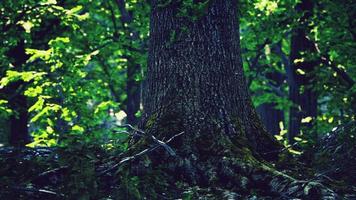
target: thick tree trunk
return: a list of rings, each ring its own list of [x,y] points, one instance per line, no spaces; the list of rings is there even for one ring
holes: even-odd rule
[[[182,131],[186,133],[182,141],[185,155],[190,155],[194,152],[200,154],[195,156],[205,156],[211,151],[220,151],[213,147],[223,138],[227,138],[239,148],[247,147],[258,153],[263,153],[276,150],[277,143],[266,133],[252,105],[243,73],[240,53],[237,8],[237,1],[217,1],[210,1],[207,10],[202,10],[205,14],[197,20],[193,20],[188,16],[179,17],[179,12],[180,3],[175,1],[163,7],[159,6],[157,1],[153,1],[152,5],[150,43],[146,93],[144,101],[145,113],[149,124],[159,127],[158,132],[163,131],[159,128],[168,128],[163,134],[172,134]]]
[[[254,191],[260,191],[265,194],[283,199],[282,195],[293,197],[303,197],[323,193],[330,190],[319,190],[322,186],[306,184],[276,170],[263,159],[276,159],[278,154],[281,150],[280,146],[263,127],[251,102],[243,73],[240,55],[238,19],[238,4],[236,0],[209,0],[206,9],[196,10],[195,3],[191,8],[188,1],[170,1],[164,4],[158,0],[153,0],[151,10],[150,42],[146,93],[144,99],[145,114],[142,126],[145,130],[147,135],[152,135],[161,140],[166,141],[173,136],[178,136],[168,144],[173,151],[158,151],[152,152],[147,155],[149,159],[138,161],[143,165],[131,165],[131,171],[142,178],[155,176],[141,182],[149,181],[142,187],[165,187],[169,185],[174,187],[178,183],[183,183],[192,186],[219,188],[231,191],[251,194],[248,187],[252,185]],[[130,152],[143,148],[148,144],[146,140],[140,140],[132,147]],[[181,13],[186,9],[190,17]],[[314,189],[306,192],[305,187]],[[170,195],[167,190],[163,190],[166,195]]]
[[[289,77],[289,97],[295,105],[290,109],[289,139],[289,140],[294,141],[294,137],[300,133],[302,126],[301,120],[307,117],[311,117],[313,120],[308,123],[305,123],[305,127],[311,128],[316,121],[317,111],[317,95],[313,87],[313,82],[315,82],[315,78],[314,72],[317,62],[304,57],[316,51],[314,43],[307,38],[308,26],[308,19],[311,17],[313,8],[313,2],[309,0],[304,0],[299,4],[297,6],[297,11],[303,13],[303,16],[300,20],[300,27],[295,29],[292,36],[290,60],[291,60],[291,70],[287,74]]]

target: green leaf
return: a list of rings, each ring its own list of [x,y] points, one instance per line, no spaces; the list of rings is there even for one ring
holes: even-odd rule
[[[36,60],[36,59],[40,59],[45,61],[49,60],[52,52],[52,49],[44,50],[33,49],[27,48],[26,50],[26,54],[31,55],[31,57],[26,61],[28,62],[32,62]]]
[[[45,99],[44,101],[44,98],[40,98],[42,97],[38,98],[38,99],[35,104],[31,106],[28,110],[30,112],[34,111],[38,111],[42,109],[43,109]]]
[[[20,21],[16,24],[19,24],[24,28],[26,33],[30,33],[32,28],[34,27],[34,24],[30,21]]]
[[[304,118],[300,121],[303,123],[309,123],[314,119],[310,116]]]
[[[289,152],[296,155],[301,155],[302,153],[303,152],[292,149],[288,149]]]
[[[72,128],[72,131],[82,133],[84,132],[84,128],[78,125],[74,125]]]
[[[279,141],[283,140],[283,137],[279,135],[274,135],[275,138]]]

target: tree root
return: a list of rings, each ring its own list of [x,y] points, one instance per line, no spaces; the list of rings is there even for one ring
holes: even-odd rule
[[[232,185],[238,186],[229,191],[240,193],[242,187],[251,195],[253,193],[267,197],[273,197],[273,199],[289,199],[293,198],[302,199],[324,199],[328,200],[341,199],[334,191],[321,183],[316,181],[299,180],[283,172],[279,171],[265,163],[251,158],[249,161],[238,159],[231,159],[225,158],[224,166],[228,168],[223,171],[235,172],[233,176],[237,177],[238,182],[232,183]],[[225,175],[232,176],[232,174],[227,174]],[[235,198],[226,198],[230,200]]]

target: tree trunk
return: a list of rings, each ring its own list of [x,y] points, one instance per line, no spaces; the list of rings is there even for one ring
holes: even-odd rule
[[[295,105],[292,106],[290,110],[289,139],[290,141],[294,141],[294,137],[300,134],[302,126],[302,119],[310,116],[313,120],[308,123],[305,123],[305,127],[312,128],[314,123],[316,122],[317,110],[317,95],[313,87],[315,80],[314,70],[317,63],[316,61],[311,61],[310,58],[305,58],[306,56],[316,52],[314,43],[307,38],[309,18],[311,17],[313,8],[313,2],[309,0],[304,0],[298,4],[296,8],[298,12],[304,13],[300,21],[299,27],[295,29],[292,36],[290,57],[291,63],[291,70],[287,74],[289,77],[289,96],[291,100]]]
[[[280,128],[279,123],[282,122],[284,123],[284,112],[281,110],[275,108],[276,104],[274,103],[264,103],[259,106],[256,109],[260,117],[262,122],[266,128],[269,133],[273,135],[278,135],[280,132]]]
[[[144,101],[145,113],[149,124],[162,128],[168,128],[164,134],[171,134],[182,131],[186,133],[182,141],[184,145],[184,154],[188,155],[194,152],[202,156],[211,151],[219,151],[211,147],[221,142],[221,138],[227,138],[234,144],[250,148],[255,152],[262,153],[275,150],[277,144],[265,131],[252,105],[243,73],[239,42],[239,27],[237,17],[237,1],[221,1],[210,1],[205,14],[195,21],[188,17],[180,17],[179,9],[182,5],[178,2],[173,2],[164,7],[160,7],[157,1],[153,1],[151,19],[149,59],[148,65],[146,94]]]
[[[127,123],[135,126],[138,122],[138,117],[136,117],[136,113],[140,110],[141,96],[141,83],[136,80],[137,73],[138,75],[142,67],[138,64],[134,57],[132,52],[129,52],[127,56],[126,56],[128,61],[127,68],[127,77],[126,90],[127,96],[126,105]],[[123,0],[116,0],[116,2],[121,14],[120,19],[122,25],[127,33],[129,39],[131,44],[140,39],[139,38],[139,33],[131,27],[133,22],[133,14],[128,11],[125,6],[127,1]]]
[[[133,61],[129,60],[128,62],[127,71],[127,81],[126,85],[127,99],[126,105],[127,117],[127,123],[132,125],[136,125],[138,122],[138,118],[135,114],[140,110],[141,94],[140,96],[141,90],[140,92],[141,83],[137,81],[135,77],[140,73],[141,67],[141,66],[137,64]]]
[[[17,94],[16,97],[13,98],[10,103],[11,107],[16,113],[11,116],[10,119],[10,131],[9,144],[13,146],[24,146],[29,143],[31,142],[30,137],[28,129],[28,110],[27,100],[26,96],[25,96],[21,94]]]
[[[263,127],[252,104],[245,81],[240,54],[237,1],[215,0],[209,2],[203,16],[195,20],[180,15],[181,2],[174,1],[162,8],[157,1],[152,1],[149,56],[147,76],[147,84],[145,89],[144,104],[145,111],[144,118],[144,129],[158,138],[168,138],[180,132],[185,133],[169,144],[175,150],[177,155],[174,160],[180,162],[174,162],[166,156],[160,154],[151,159],[157,165],[162,165],[178,178],[191,183],[206,185],[215,182],[223,183],[223,177],[230,176],[221,168],[235,162],[251,164],[258,158],[275,159],[280,146],[266,131]],[[236,171],[242,168],[234,167]],[[166,163],[170,163],[168,168]]]
[[[157,151],[147,154],[149,159],[139,161],[141,167],[131,165],[131,171],[142,178],[143,188],[173,186],[179,183],[202,187],[222,188],[231,191],[251,193],[247,185],[254,186],[253,191],[263,191],[270,196],[286,196],[301,197],[315,195],[315,192],[305,192],[304,188],[305,184],[289,176],[277,171],[263,159],[269,160],[276,159],[281,150],[280,146],[263,127],[251,102],[243,73],[240,54],[238,14],[238,3],[234,0],[209,0],[205,9],[196,9],[196,3],[189,5],[189,1],[169,1],[165,4],[158,0],[152,0],[151,7],[150,45],[147,78],[144,100],[145,113],[142,125],[148,135],[152,135],[161,140],[166,141],[170,138],[178,136],[168,144],[174,152],[164,151]],[[134,151],[149,145],[148,140],[140,140],[130,150]],[[186,9],[189,16],[182,14]],[[319,184],[310,188],[320,188]],[[164,194],[169,194],[166,189]]]
[[[256,110],[260,117],[262,122],[270,134],[277,135],[280,133],[280,123],[281,121],[284,125],[284,111],[276,108],[277,104],[278,103],[272,102],[270,103],[264,103],[260,105],[256,108]],[[285,79],[285,77],[280,73],[275,71],[273,72],[267,72],[265,76],[269,81],[270,83],[267,85],[271,88],[270,92],[276,93],[274,94],[282,98],[283,93],[281,93],[279,89]],[[274,87],[277,89],[273,90],[273,88]],[[277,92],[278,89],[279,92]]]
[[[31,141],[28,129],[28,111],[27,98],[23,94],[22,88],[26,85],[21,81],[17,81],[10,84],[3,89],[3,93],[5,97],[9,102],[10,107],[14,113],[10,117],[10,127],[9,140],[9,144],[13,146],[23,146]],[[15,66],[15,70],[21,71],[22,65],[27,61],[28,57],[25,52],[24,42],[20,40],[19,44],[8,52],[8,56],[14,60],[13,65]]]

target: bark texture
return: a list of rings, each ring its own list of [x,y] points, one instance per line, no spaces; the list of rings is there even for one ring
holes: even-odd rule
[[[170,131],[177,132],[182,131],[186,132],[183,143],[191,148],[186,153],[199,151],[203,148],[211,149],[214,142],[213,138],[222,135],[237,143],[250,147],[260,153],[275,149],[275,142],[265,131],[251,103],[242,68],[242,63],[240,55],[237,1],[217,1],[210,1],[206,9],[200,11],[207,13],[195,20],[188,17],[180,16],[179,9],[180,5],[179,1],[174,1],[162,8],[157,1],[152,1],[151,30],[146,94],[144,101],[145,113],[148,121],[160,126],[161,122],[172,127],[169,123],[173,123],[178,126]],[[206,142],[211,144],[197,145],[193,142],[202,143]]]
[[[233,197],[216,197],[211,199],[238,199],[238,195],[234,196],[234,192],[249,194],[253,191],[259,190],[269,196],[280,197],[284,195],[298,197],[323,194],[329,192],[317,184],[311,185],[307,183],[309,190],[304,190],[304,183],[274,169],[271,164],[264,161],[276,159],[281,147],[264,128],[251,102],[243,73],[240,52],[238,14],[238,4],[236,0],[211,0],[202,2],[200,8],[185,4],[190,1],[164,1],[152,0],[151,15],[149,58],[144,101],[145,114],[142,126],[148,135],[152,135],[161,140],[165,141],[178,133],[185,132],[168,144],[175,151],[168,156],[167,151],[157,151],[148,155],[150,161],[140,161],[144,167],[138,167],[132,164],[130,170],[142,177],[157,177],[155,181],[151,178],[147,179],[143,187],[153,184],[157,187],[165,187],[185,183],[193,186],[211,188],[221,191],[228,190]],[[145,146],[147,140],[139,140],[136,147]],[[166,189],[162,194],[170,194]]]

